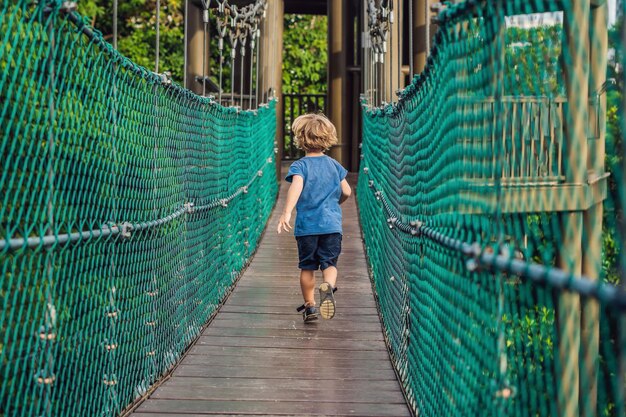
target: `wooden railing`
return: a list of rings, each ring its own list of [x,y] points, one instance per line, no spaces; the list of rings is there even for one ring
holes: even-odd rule
[[[293,120],[302,114],[320,112],[326,113],[326,94],[283,94],[283,109],[284,137],[283,160],[292,160],[300,157],[304,154],[296,148],[291,127]]]
[[[493,99],[468,100],[462,107],[463,120],[462,127],[466,134],[462,142],[464,160],[469,178],[494,180],[498,176],[503,184],[559,183],[564,181],[563,154],[564,126],[564,115],[563,108],[567,101],[563,98],[531,97],[504,97],[501,106],[496,104]],[[501,156],[499,161],[495,158]]]

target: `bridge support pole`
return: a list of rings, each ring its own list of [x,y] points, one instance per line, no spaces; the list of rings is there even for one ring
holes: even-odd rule
[[[604,173],[606,96],[596,94],[601,90],[606,79],[608,40],[608,7],[606,3],[590,10],[591,15],[589,32],[590,44],[590,69],[589,88],[592,99],[589,106],[589,134],[590,139],[589,160],[590,174],[598,178]],[[589,300],[582,306],[581,341],[581,352],[583,356],[580,366],[581,379],[580,394],[580,400],[581,416],[592,417],[597,415],[599,327],[600,319],[599,303],[594,300]],[[602,246],[602,229],[603,205],[601,201],[587,210],[583,215],[583,240],[588,243],[583,252],[582,273],[593,279],[600,279],[601,272]]]
[[[347,118],[349,113],[344,110],[344,99],[346,96],[346,74],[347,54],[346,42],[347,38],[344,34],[345,22],[348,8],[347,0],[334,0],[328,2],[328,106],[328,116],[335,126],[337,130],[338,144],[331,149],[329,154],[344,166],[348,166],[349,150],[344,148],[349,144],[343,128],[348,124]]]
[[[564,43],[563,53],[564,71],[568,108],[565,126],[565,169],[566,183],[582,184],[586,181],[587,169],[588,104],[589,48],[588,41],[590,10],[589,0],[570,0],[565,4],[564,17]],[[579,364],[580,348],[581,306],[579,294],[565,292],[558,296],[556,316],[558,336],[557,368],[558,382],[558,415],[566,417],[579,417],[580,380]],[[582,212],[566,212],[560,215],[563,240],[559,255],[559,267],[578,276],[582,271],[582,250],[583,216]],[[582,197],[579,193],[574,192],[554,198],[578,199]]]
[[[282,63],[284,15],[284,0],[267,0],[267,6],[266,17],[262,20],[261,29],[260,52],[259,57],[260,61],[259,66],[259,87],[260,91],[257,92],[259,99],[259,103],[267,102],[268,98],[272,95],[278,98],[278,102],[276,106],[276,118],[277,122],[275,143],[278,150],[276,157],[276,174],[279,181],[281,180],[281,161],[283,156],[284,140],[284,129],[285,129],[283,117],[282,82]]]
[[[413,72],[410,76],[421,73],[425,67],[429,48],[428,29],[429,0],[411,0],[413,9],[412,12],[413,20],[412,24],[413,43]]]
[[[391,0],[393,7],[392,7],[394,18],[389,31],[387,49],[388,52],[385,54],[384,69],[384,75],[382,81],[385,85],[382,89],[384,93],[382,100],[390,103],[397,100],[395,92],[400,86],[399,78],[400,64],[400,55],[401,33],[399,30],[400,26],[400,4],[399,0]]]
[[[205,62],[209,63],[208,38],[207,41],[207,47],[206,52],[204,46],[204,26],[202,18],[202,11],[199,7],[195,6],[193,2],[189,2],[187,9],[189,15],[185,17],[187,29],[187,42],[185,46],[187,53],[186,73],[185,75],[186,83],[185,87],[197,94],[202,95],[203,89],[202,84],[196,81],[196,77],[202,77],[203,67],[203,54],[206,53]]]

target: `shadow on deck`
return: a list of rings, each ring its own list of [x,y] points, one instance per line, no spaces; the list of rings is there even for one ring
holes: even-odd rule
[[[278,202],[256,255],[223,307],[170,377],[133,413],[132,417],[183,417],[213,415],[329,415],[362,416],[411,416],[388,357],[368,275],[354,197],[343,205],[344,229],[343,250],[338,266],[337,315],[331,321],[321,320],[305,325],[295,308],[302,303],[298,278],[296,242],[292,234],[276,234],[275,228],[284,204],[287,184],[283,181]],[[321,275],[318,271],[317,280],[321,283]]]

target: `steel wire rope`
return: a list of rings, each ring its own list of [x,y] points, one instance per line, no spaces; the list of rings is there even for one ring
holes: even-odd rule
[[[206,96],[207,68],[207,64],[206,66],[208,48],[207,45],[207,35],[209,23],[209,11],[211,0],[201,0],[203,8],[202,12],[203,28],[203,37],[202,60],[202,88],[203,86],[202,95],[203,97]]]
[[[248,106],[248,110],[252,110],[252,77],[253,75],[252,70],[254,66],[254,44],[255,46],[254,38],[256,35],[256,29],[255,27],[251,33],[250,46],[250,81],[250,87],[248,91],[248,97],[249,101]]]
[[[256,59],[255,85],[255,109],[256,107],[258,110],[260,97],[259,90],[259,56],[261,44],[261,27],[259,22],[257,29]],[[263,12],[260,20],[265,18],[267,4],[264,0],[263,5]]]
[[[410,26],[409,35],[410,33],[409,40],[409,79],[412,80],[414,73],[414,54],[413,47],[414,49],[413,40],[414,33],[413,10],[413,0],[409,0],[408,4],[409,12],[409,28]]]
[[[394,21],[393,0],[389,0],[388,10],[387,8],[388,20],[389,45],[388,49],[389,53],[389,76],[388,74],[389,82],[389,102],[393,102],[394,97],[393,82],[393,70],[394,58],[393,53],[394,49],[393,42],[393,25]]]
[[[230,105],[234,107],[234,100],[235,78],[235,66],[236,52],[238,44],[238,33],[234,31],[237,27],[238,15],[238,11],[236,6],[233,6],[231,10],[230,23],[231,28],[228,34],[231,46],[231,86]]]
[[[189,14],[189,0],[184,0],[184,54],[183,77],[183,86],[188,89],[188,79],[187,81],[188,75],[187,76],[188,69],[188,38]],[[119,0],[115,0],[116,3]]]
[[[155,53],[155,73],[159,73],[160,46],[160,0],[156,0],[156,30]]]
[[[238,30],[240,38],[239,40],[240,46],[240,80],[239,105],[243,110],[244,104],[244,68],[246,53],[246,46],[248,39],[248,28],[244,23],[240,22],[240,31],[238,27]]]
[[[218,5],[217,10],[216,23],[218,34],[219,65],[219,82],[218,101],[222,106],[223,78],[223,72],[224,58],[223,54],[224,46],[224,38],[226,34],[227,26],[227,20],[228,18],[226,14],[230,12],[230,9],[225,9],[226,0],[216,0]]]

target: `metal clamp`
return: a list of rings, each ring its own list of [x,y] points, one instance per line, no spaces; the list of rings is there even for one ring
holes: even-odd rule
[[[410,232],[412,236],[417,236],[421,234],[421,229],[424,224],[424,223],[418,220],[413,220],[408,223],[411,227]]]
[[[167,71],[164,72],[159,74],[157,74],[160,79],[161,83],[165,85],[171,85],[172,83],[171,72]]]
[[[120,233],[123,238],[129,238],[131,237],[131,233],[133,229],[133,225],[132,224],[128,222],[125,222],[121,224]]]

